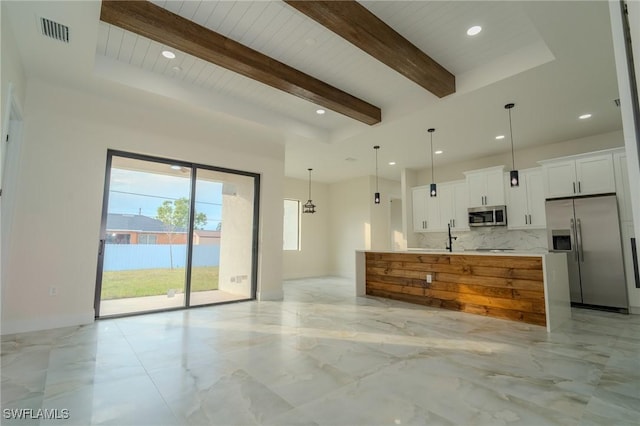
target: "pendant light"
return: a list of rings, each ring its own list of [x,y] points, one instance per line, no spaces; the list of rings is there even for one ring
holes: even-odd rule
[[[380,204],[381,199],[378,184],[378,151],[380,147],[381,146],[375,145],[377,146],[374,146],[376,162],[375,161],[376,169],[376,191],[374,195],[374,203],[376,204]]]
[[[433,150],[433,132],[435,132],[435,128],[431,128],[427,130],[430,134],[430,138],[431,160],[431,171],[432,177],[430,187],[430,197],[436,197],[437,195],[437,189],[434,177],[434,171]]]
[[[515,167],[514,154],[514,147],[512,127],[511,110],[515,105],[514,103],[508,103],[503,107],[508,110],[509,116],[509,121],[511,142],[512,164],[512,169],[510,172],[510,183],[511,187],[519,187],[519,174]]]
[[[309,198],[307,202],[303,205],[303,213],[315,213],[315,207],[316,207],[313,203],[311,199],[311,171],[314,170],[310,168],[308,169],[309,175]]]

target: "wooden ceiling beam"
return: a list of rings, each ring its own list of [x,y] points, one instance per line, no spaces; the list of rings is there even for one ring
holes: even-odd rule
[[[328,1],[304,0],[283,0],[297,10],[340,36],[362,50],[432,93],[440,98],[455,92],[455,76],[398,33],[363,6],[354,0]]]
[[[148,1],[102,0],[100,20],[132,32],[230,70],[293,95],[370,125],[381,122],[381,109],[287,65],[173,13]]]

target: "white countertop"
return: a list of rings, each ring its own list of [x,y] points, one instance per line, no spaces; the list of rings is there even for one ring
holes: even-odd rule
[[[452,253],[446,250],[422,248],[410,248],[410,249],[398,251],[384,250],[357,250],[363,252],[389,253],[408,254],[430,254],[453,255],[461,255],[500,256],[521,256],[540,257],[549,254],[557,254],[542,250],[522,251],[518,250],[496,251],[470,251],[454,250]]]

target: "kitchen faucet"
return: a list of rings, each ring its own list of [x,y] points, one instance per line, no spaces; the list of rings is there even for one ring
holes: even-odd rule
[[[457,239],[457,237],[452,237],[451,232],[451,225],[449,222],[448,227],[448,246],[445,246],[445,249],[452,253],[452,241]]]

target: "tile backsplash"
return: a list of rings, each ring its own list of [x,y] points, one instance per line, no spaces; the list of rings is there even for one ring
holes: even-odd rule
[[[544,251],[548,250],[546,229],[528,230],[509,230],[505,227],[489,227],[485,228],[478,228],[468,231],[452,231],[452,236],[458,237],[453,243],[454,250],[470,250],[480,248],[511,249],[522,251]],[[444,249],[448,242],[448,236],[446,232],[444,233],[417,233],[418,248]]]

